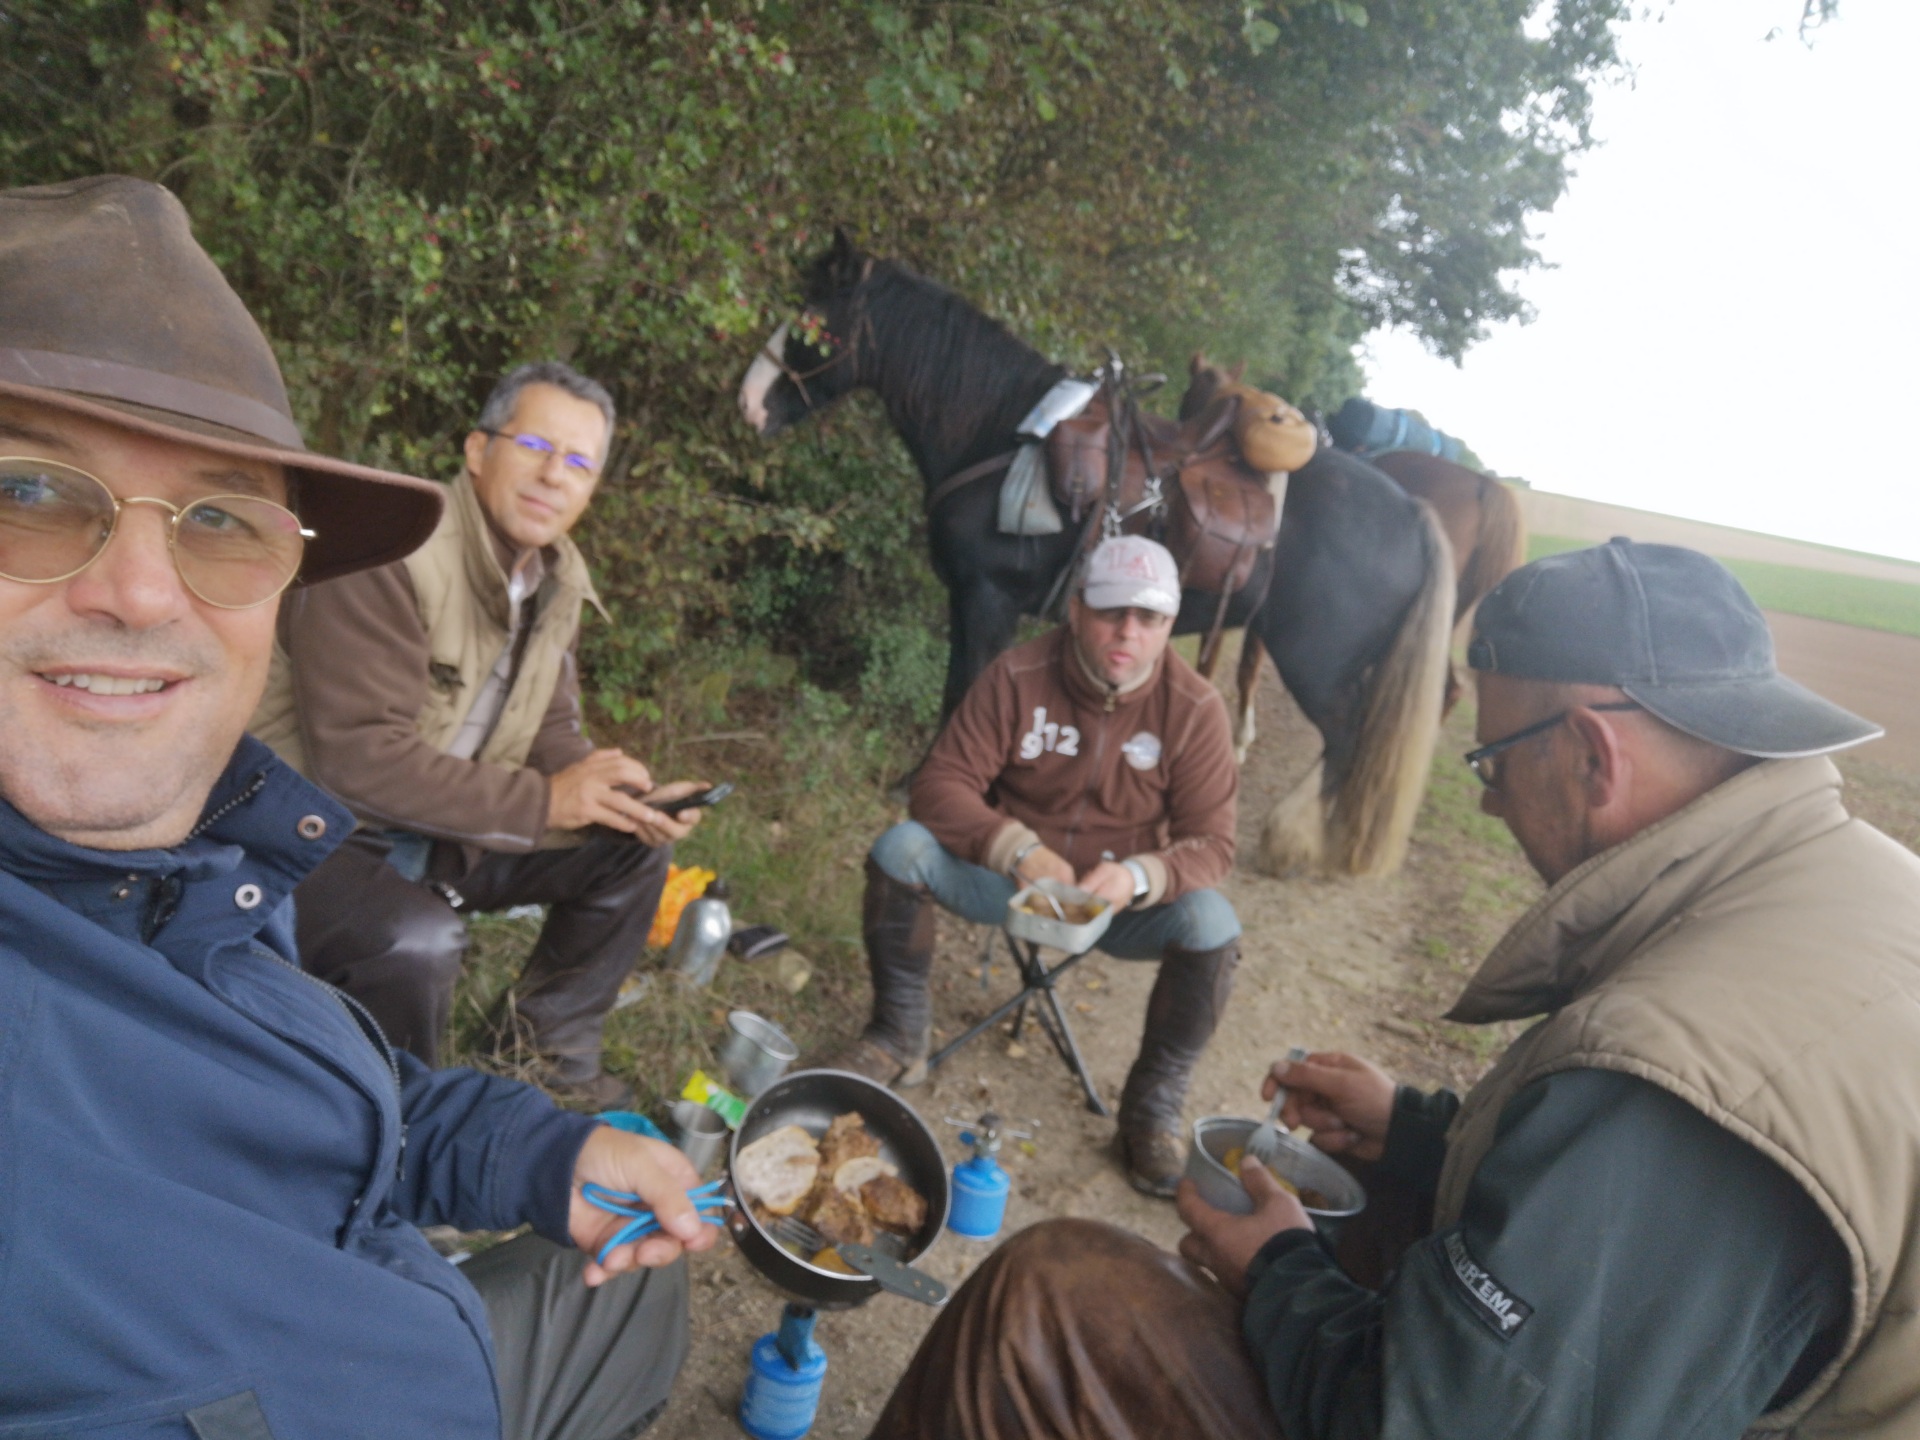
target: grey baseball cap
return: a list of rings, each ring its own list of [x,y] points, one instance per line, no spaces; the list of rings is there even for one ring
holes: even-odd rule
[[[1834,752],[1882,736],[1884,728],[1843,709],[1778,672],[1772,638],[1762,613],[1734,575],[1714,559],[1693,550],[1616,538],[1604,545],[1543,558],[1513,572],[1480,602],[1467,662],[1476,670],[1542,681],[1616,686],[1645,709],[1685,733],[1737,752],[1763,758],[1790,758]]]

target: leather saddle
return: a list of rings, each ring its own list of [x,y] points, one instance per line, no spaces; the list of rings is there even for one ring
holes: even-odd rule
[[[1127,445],[1116,499],[1126,532],[1149,534],[1165,543],[1179,565],[1184,588],[1226,596],[1247,586],[1260,553],[1276,542],[1279,514],[1266,474],[1243,461],[1232,436],[1240,398],[1224,393],[1190,419],[1181,422],[1139,412]],[[1054,496],[1076,521],[1105,503],[1111,446],[1114,439],[1110,392],[1103,389],[1077,417],[1058,422],[1044,442]]]

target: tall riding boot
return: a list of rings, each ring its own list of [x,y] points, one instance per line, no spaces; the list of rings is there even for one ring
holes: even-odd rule
[[[1130,1183],[1143,1193],[1170,1198],[1184,1169],[1186,1156],[1182,1107],[1192,1070],[1212,1035],[1230,994],[1241,945],[1238,938],[1221,947],[1199,952],[1170,947],[1165,953],[1147,1006],[1142,1045],[1123,1089],[1118,1117],[1120,1144]]]
[[[928,889],[894,880],[870,858],[866,862],[867,883],[863,903],[863,931],[873,989],[872,1016],[861,1037],[829,1062],[833,1067],[852,1070],[886,1084],[917,1085],[926,1079],[925,1062],[930,1047],[931,1005],[928,985],[935,945],[935,904]]]

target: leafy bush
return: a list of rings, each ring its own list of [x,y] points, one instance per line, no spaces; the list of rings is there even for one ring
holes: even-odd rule
[[[1408,325],[1449,356],[1520,307],[1510,278],[1533,261],[1525,224],[1560,194],[1567,157],[1586,144],[1589,84],[1616,64],[1611,29],[1627,0],[1295,0],[1089,0],[1081,5],[688,0],[6,0],[0,22],[0,178],[18,185],[113,169],[159,179],[183,195],[200,234],[274,338],[309,442],[328,452],[443,476],[490,381],[516,360],[557,355],[610,383],[625,418],[584,537],[616,624],[591,629],[583,654],[591,694],[617,722],[662,713],[661,678],[691,645],[761,636],[802,657],[814,683],[911,695],[927,656],[896,627],[938,619],[919,534],[916,480],[869,408],[842,424],[766,449],[736,419],[731,394],[755,345],[788,307],[793,261],[818,248],[834,221],[960,288],[1043,349],[1082,365],[1112,342],[1143,366],[1177,370],[1191,348],[1242,359],[1304,401],[1333,404],[1353,387],[1352,343],[1374,323]]]

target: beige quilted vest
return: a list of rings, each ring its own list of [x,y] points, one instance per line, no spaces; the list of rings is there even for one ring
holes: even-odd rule
[[[507,581],[471,480],[463,473],[451,486],[441,523],[426,544],[404,560],[417,600],[429,647],[429,692],[415,723],[421,738],[439,750],[449,747],[507,640],[509,616]],[[475,760],[514,767],[524,764],[552,698],[566,654],[576,640],[583,602],[601,608],[579,549],[563,536],[552,549],[546,576],[533,602],[533,629],[526,639],[519,668],[494,727]],[[267,689],[249,729],[303,774],[308,773],[288,657],[276,642]]]
[[[1623,1071],[1664,1087],[1771,1158],[1806,1189],[1842,1238],[1853,1265],[1853,1313],[1839,1356],[1789,1408],[1761,1417],[1754,1435],[1920,1437],[1920,967],[1920,859],[1841,807],[1839,772],[1824,758],[1763,762],[1564,878],[1508,933],[1479,970],[1449,1018],[1478,1023],[1543,1014],[1469,1094],[1453,1125],[1435,1214],[1438,1228],[1453,1224],[1506,1103],[1535,1078],[1579,1066]]]

